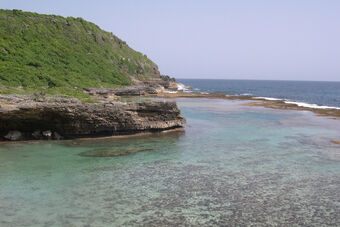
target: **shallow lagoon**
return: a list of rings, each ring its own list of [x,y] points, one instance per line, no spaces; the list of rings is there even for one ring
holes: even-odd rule
[[[240,101],[193,99],[179,99],[177,101],[187,121],[185,131],[170,132],[129,138],[5,144],[0,144],[0,226],[113,226],[127,225],[131,226],[190,225],[198,226],[223,225],[235,226],[258,225],[307,226],[340,225],[340,146],[329,142],[334,139],[340,140],[340,120],[316,116],[312,113],[303,111],[286,111],[242,106]],[[146,151],[117,157],[85,157],[78,155],[83,152],[103,149],[124,150],[142,149]]]

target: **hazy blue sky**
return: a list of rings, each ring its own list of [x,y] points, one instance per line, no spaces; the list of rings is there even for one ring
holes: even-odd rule
[[[186,0],[77,0],[1,0],[0,8],[13,9],[13,8],[42,13],[81,17],[97,24],[102,28],[115,34],[124,40],[133,48],[146,54],[159,65],[161,72],[179,78],[208,78],[306,80],[340,80],[340,0]]]

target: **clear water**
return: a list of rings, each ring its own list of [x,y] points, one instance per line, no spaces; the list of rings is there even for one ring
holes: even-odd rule
[[[340,82],[300,81],[281,81],[259,80],[221,80],[199,79],[177,79],[183,84],[192,86],[202,92],[215,93],[225,93],[231,95],[248,95],[260,97],[265,97],[283,99],[311,104],[316,104],[320,106],[340,107]]]
[[[112,139],[0,144],[0,226],[175,226],[211,226],[215,225],[230,226],[340,226],[340,146],[329,142],[333,139],[340,139],[340,121],[324,117],[318,117],[309,112],[273,110],[260,107],[251,107],[241,106],[242,102],[225,100],[181,99],[177,101],[188,122],[184,132],[161,133],[141,137]],[[79,153],[103,148],[108,149],[153,149],[147,151],[119,157],[81,157]]]

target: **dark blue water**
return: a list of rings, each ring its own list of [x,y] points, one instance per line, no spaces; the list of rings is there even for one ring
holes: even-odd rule
[[[316,104],[320,106],[340,107],[340,82],[300,81],[281,81],[259,80],[222,80],[200,79],[178,79],[179,82],[197,89],[201,92],[218,93],[225,93],[231,95],[249,95],[259,97],[265,97],[283,99],[300,102],[311,104]]]

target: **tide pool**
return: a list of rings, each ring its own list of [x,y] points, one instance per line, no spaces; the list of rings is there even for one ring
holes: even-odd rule
[[[177,102],[187,122],[185,130],[127,138],[120,138],[62,141],[26,142],[20,143],[0,144],[0,226],[170,226],[209,226],[213,225],[244,226],[254,225],[263,226],[273,225],[290,226],[315,226],[340,225],[340,145],[332,144],[330,140],[340,140],[340,121],[325,117],[320,117],[305,111],[286,111],[244,106],[241,101],[202,99],[178,99]],[[115,157],[82,157],[81,152],[104,150],[145,150],[137,153]]]

